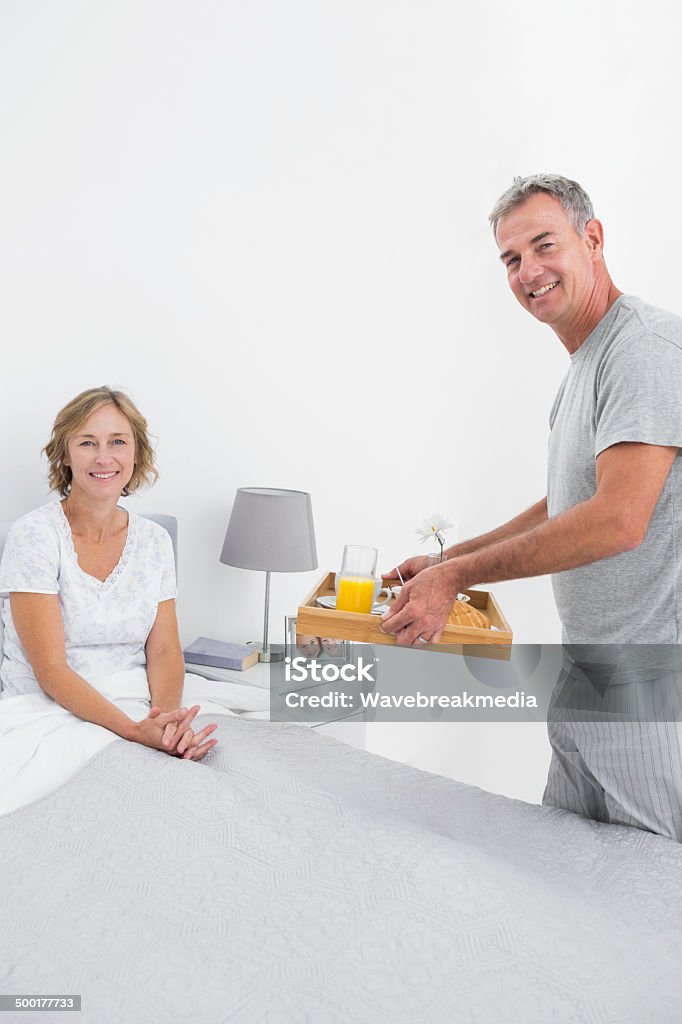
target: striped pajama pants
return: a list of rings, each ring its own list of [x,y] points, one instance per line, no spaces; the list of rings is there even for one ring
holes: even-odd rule
[[[553,753],[542,804],[563,808],[598,821],[636,826],[682,843],[682,673],[672,673],[655,679],[633,682],[613,682],[601,686],[582,673],[564,669],[554,690],[548,713],[548,731]]]

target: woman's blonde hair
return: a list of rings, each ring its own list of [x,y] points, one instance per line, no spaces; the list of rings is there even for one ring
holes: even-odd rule
[[[55,418],[50,439],[43,450],[49,462],[49,489],[58,491],[63,498],[71,489],[72,471],[64,462],[68,454],[68,441],[92,414],[104,405],[113,404],[129,420],[133,432],[135,447],[135,463],[132,477],[121,493],[125,496],[131,494],[143,483],[152,484],[160,475],[154,464],[154,452],[149,438],[147,422],[130,398],[123,392],[104,386],[83,391],[62,408]]]

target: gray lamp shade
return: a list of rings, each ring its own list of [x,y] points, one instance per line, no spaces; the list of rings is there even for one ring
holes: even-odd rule
[[[288,572],[307,571],[317,568],[317,556],[310,494],[306,492],[269,488],[248,487],[237,490],[220,558],[221,563],[241,568],[274,572]]]

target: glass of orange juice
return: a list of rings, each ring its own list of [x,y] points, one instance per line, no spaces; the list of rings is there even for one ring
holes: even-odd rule
[[[336,604],[337,610],[364,613],[370,613],[372,609],[378,549],[354,545],[345,545],[342,565],[338,582]]]

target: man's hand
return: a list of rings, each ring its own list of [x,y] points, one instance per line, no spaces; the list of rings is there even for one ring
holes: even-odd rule
[[[456,559],[443,563],[423,568],[404,586],[391,611],[381,622],[381,631],[394,634],[398,643],[402,645],[410,645],[426,643],[438,643],[458,594],[464,585],[457,568]],[[405,565],[420,560],[411,558]]]
[[[382,580],[389,580],[393,581],[399,579],[398,572],[406,582],[412,579],[425,569],[433,566],[438,559],[437,555],[430,556],[417,556],[407,559],[396,568],[387,573],[382,574]]]

